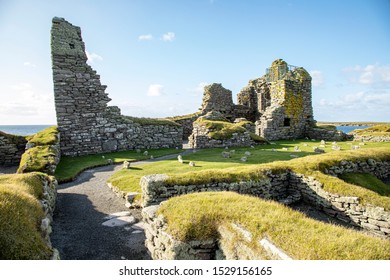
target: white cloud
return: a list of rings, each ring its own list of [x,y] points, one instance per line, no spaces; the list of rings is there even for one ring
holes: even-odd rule
[[[140,35],[138,38],[139,41],[148,41],[153,40],[153,35],[149,34],[143,34],[145,35]]]
[[[21,82],[22,83],[11,85],[5,85],[0,91],[7,94],[0,94],[2,101],[0,104],[0,123],[5,124],[13,124],[17,123],[21,124],[38,123],[55,123],[54,97],[52,92],[45,92],[42,90],[36,88],[29,83]]]
[[[309,72],[312,78],[312,85],[315,87],[320,87],[324,85],[324,80],[323,73],[321,71],[317,70],[313,70]]]
[[[36,65],[28,61],[26,62],[24,62],[23,65],[27,67],[31,67],[35,68],[36,66]]]
[[[88,57],[87,63],[91,63],[92,64],[96,62],[97,61],[101,61],[104,59],[101,56],[95,53],[90,53],[87,51],[86,50],[87,59]]]
[[[160,84],[153,84],[149,86],[147,94],[149,96],[158,97],[156,96],[161,96],[163,94],[163,90],[164,86]]]
[[[346,73],[350,75],[350,81],[352,82],[359,83],[365,85],[369,85],[381,83],[390,83],[390,65],[384,65],[377,64],[373,65],[362,66],[358,65],[352,67],[348,67],[342,70]]]
[[[174,40],[175,38],[175,33],[171,32],[168,32],[162,35],[162,40],[165,41],[170,42]]]

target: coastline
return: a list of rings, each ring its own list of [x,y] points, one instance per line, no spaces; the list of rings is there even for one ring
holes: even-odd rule
[[[371,126],[383,124],[387,124],[389,122],[363,122],[365,121],[359,122],[333,122],[319,121],[318,120],[317,125],[325,125],[342,126]]]

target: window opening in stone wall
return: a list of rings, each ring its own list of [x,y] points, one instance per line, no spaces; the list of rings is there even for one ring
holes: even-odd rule
[[[285,127],[289,127],[291,122],[291,119],[289,118],[284,118],[284,125]]]
[[[71,49],[75,49],[75,44],[71,43],[69,43],[69,45]]]

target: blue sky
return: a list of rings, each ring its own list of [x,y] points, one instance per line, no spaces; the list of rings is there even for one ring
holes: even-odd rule
[[[213,0],[135,0],[89,1],[85,0],[47,1],[0,0],[0,124],[56,124],[54,104],[50,50],[50,37],[51,19],[55,16],[62,17],[82,29],[82,35],[90,58],[89,63],[101,76],[102,83],[108,86],[106,91],[112,99],[110,105],[119,105],[124,115],[158,117],[187,114],[197,111],[202,101],[202,88],[205,84],[216,82],[232,90],[234,101],[238,92],[249,80],[262,76],[274,59],[281,58],[291,65],[301,66],[310,72],[313,78],[313,106],[315,119],[322,121],[390,121],[390,0],[346,1],[313,1]]]

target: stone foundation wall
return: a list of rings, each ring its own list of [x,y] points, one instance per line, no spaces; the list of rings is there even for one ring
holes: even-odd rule
[[[213,148],[236,147],[248,147],[253,146],[258,144],[252,140],[249,132],[239,133],[233,133],[231,138],[222,140],[213,139],[207,135],[212,131],[206,127],[196,122],[193,125],[193,129],[192,133],[189,138],[189,146],[196,149],[199,148]]]
[[[289,173],[275,174],[270,173],[263,179],[256,181],[225,183],[210,183],[199,185],[182,186],[178,185],[170,186],[165,183],[169,176],[162,174],[143,176],[140,182],[143,194],[142,201],[142,206],[145,207],[157,204],[172,197],[185,194],[197,192],[218,191],[234,191],[241,194],[247,194],[252,195],[266,199],[270,199],[278,201],[284,204],[290,204],[299,201],[301,198],[299,192],[289,188]]]
[[[146,245],[153,259],[164,260],[223,260],[227,259],[234,260],[274,259],[291,259],[287,254],[267,239],[258,240],[256,249],[252,249],[250,245],[252,241],[252,233],[247,230],[238,224],[232,223],[227,226],[220,226],[218,230],[220,237],[216,240],[194,240],[186,242],[175,240],[171,235],[167,233],[167,225],[163,216],[155,214],[160,206],[158,205],[143,208],[142,214],[145,225]],[[232,245],[232,240],[236,241]]]
[[[367,142],[390,142],[390,136],[382,136],[368,135],[364,135],[352,134],[353,139],[354,141]]]
[[[20,136],[16,136],[12,135],[4,134],[0,131],[0,165],[7,166],[18,166],[22,155],[25,151],[25,144],[26,146],[27,141],[24,137]]]
[[[42,198],[40,202],[44,211],[45,215],[41,222],[40,228],[42,236],[49,248],[53,249],[53,254],[51,259],[59,259],[60,257],[58,251],[54,248],[53,248],[51,243],[50,236],[52,229],[51,225],[53,221],[53,215],[55,207],[56,200],[57,194],[57,188],[58,184],[54,177],[50,177],[45,175],[46,176],[40,176],[43,184],[43,193]]]
[[[335,130],[329,130],[318,128],[311,128],[306,131],[305,136],[311,139],[315,139],[329,141],[343,141],[352,140],[353,138],[354,137],[341,131]]]
[[[255,181],[228,183],[213,183],[197,185],[182,186],[178,185],[172,186],[166,184],[168,176],[163,174],[146,176],[142,177],[140,182],[143,193],[142,205],[146,211],[153,208],[154,214],[158,204],[174,196],[195,192],[218,191],[233,191],[244,194],[248,194],[267,199],[272,199],[284,204],[291,204],[302,200],[327,214],[353,226],[364,230],[374,235],[390,239],[390,213],[383,208],[370,205],[363,205],[358,197],[343,196],[327,192],[323,188],[323,184],[315,178],[288,171],[280,174],[265,173],[265,178]],[[243,241],[239,241],[232,248],[224,238],[230,238],[232,234],[236,235],[245,231],[236,226],[226,228],[220,230],[221,235],[216,252],[206,251],[203,246],[211,246],[206,250],[212,250],[216,248],[215,242],[208,241],[204,244],[198,241],[183,244],[175,241],[165,231],[166,227],[163,217],[155,219],[151,213],[144,219],[148,225],[147,241],[148,247],[154,258],[160,259],[187,258],[196,259],[213,258],[222,259],[226,258],[233,259],[254,259],[267,257],[274,258],[289,258],[286,254],[277,249],[275,245],[271,244],[266,240],[259,240],[263,249],[251,251],[245,242],[245,235],[251,236],[251,234],[244,234]],[[328,168],[325,172],[330,175],[335,176],[349,172],[359,172],[370,173],[380,178],[386,178],[390,176],[390,162],[383,162],[370,159],[366,161],[353,162],[349,161],[341,161],[339,165]],[[171,245],[169,255],[165,253],[166,243]],[[199,249],[203,254],[193,253]],[[199,247],[193,248],[193,244]],[[275,248],[277,253],[273,252]]]

